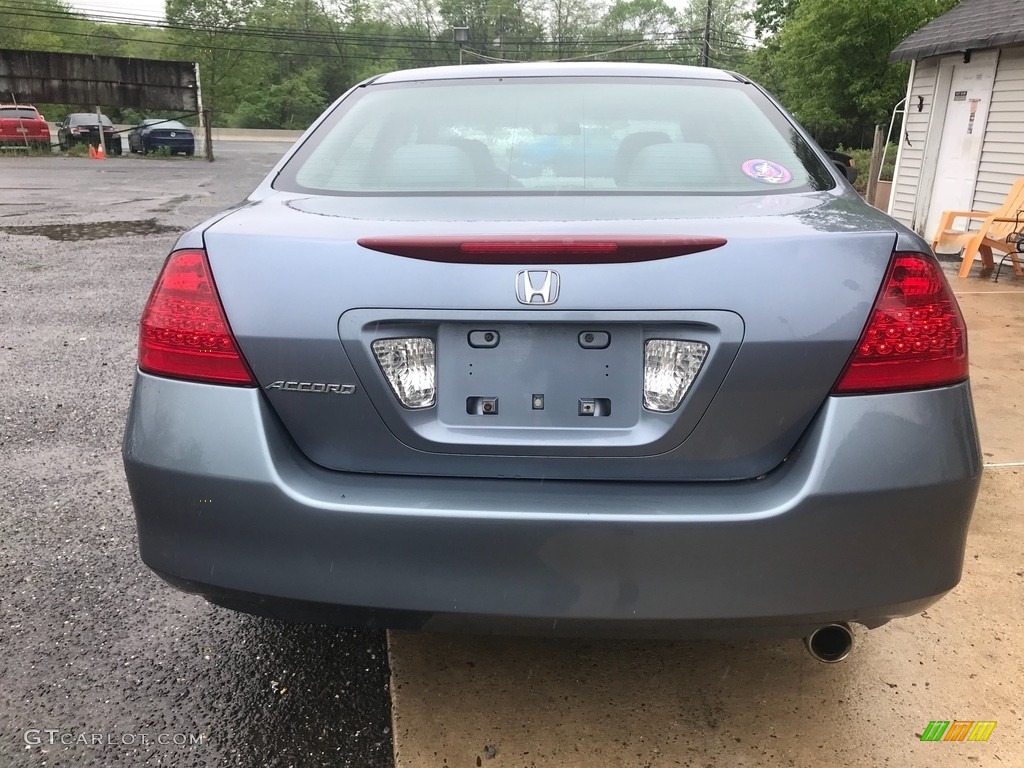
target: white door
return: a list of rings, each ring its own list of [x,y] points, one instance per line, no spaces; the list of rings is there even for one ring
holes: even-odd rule
[[[959,62],[954,64],[942,132],[924,235],[930,241],[934,236],[943,210],[971,210],[995,75],[997,54],[993,51],[973,54],[970,64]],[[956,223],[959,229],[965,228],[967,221],[961,220]]]

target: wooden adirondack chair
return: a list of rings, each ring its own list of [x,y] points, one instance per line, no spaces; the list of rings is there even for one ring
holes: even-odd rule
[[[1024,178],[1019,178],[1014,183],[1008,195],[1000,207],[991,212],[973,211],[944,211],[932,243],[933,252],[952,246],[963,249],[963,258],[959,272],[960,277],[967,277],[978,253],[982,254],[982,275],[987,276],[994,268],[993,249],[1008,254],[1012,261],[1015,274],[1024,278],[1024,271],[1013,244],[1007,242],[1007,236],[1015,232],[1024,216]],[[981,227],[963,232],[953,228],[955,221],[961,218],[981,221]]]

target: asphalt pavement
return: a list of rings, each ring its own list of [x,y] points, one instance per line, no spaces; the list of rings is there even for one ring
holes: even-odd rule
[[[0,371],[6,384],[0,407],[0,766],[318,766],[374,768],[392,765],[388,664],[383,633],[285,625],[233,613],[167,587],[139,560],[134,519],[119,454],[135,363],[137,321],[152,282],[179,232],[244,198],[287,148],[284,143],[224,143],[216,161],[122,157],[100,161],[62,157],[0,157]]]

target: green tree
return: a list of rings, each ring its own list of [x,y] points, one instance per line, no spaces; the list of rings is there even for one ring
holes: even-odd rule
[[[754,24],[755,33],[758,38],[762,38],[776,34],[785,22],[792,17],[800,0],[755,0],[754,4],[749,13],[749,18]]]
[[[544,10],[545,21],[553,47],[553,58],[559,59],[591,53],[596,49],[585,45],[586,41],[593,36],[593,31],[600,15],[599,4],[593,0],[550,0]]]
[[[271,128],[304,129],[322,112],[327,102],[326,96],[321,89],[321,74],[318,67],[310,66],[266,87],[252,90],[237,110],[232,121],[237,127],[252,128]]]
[[[782,23],[777,34],[755,67],[766,85],[774,90],[784,103],[824,144],[858,146],[869,140],[874,124],[887,121],[892,109],[905,93],[908,65],[888,65],[888,55],[901,40],[927,22],[956,5],[956,0],[799,0],[792,17]]]
[[[679,24],[678,13],[663,0],[615,0],[602,16],[597,26],[596,34],[603,38],[614,41],[617,47],[635,46],[608,56],[617,60],[648,60],[652,58],[670,58],[673,50],[674,34]]]
[[[711,23],[709,45],[709,66],[741,70],[746,67],[749,54],[749,46],[746,34],[749,23],[748,0],[711,0]],[[681,63],[699,64],[708,4],[709,0],[691,0],[680,15],[679,34],[679,58]]]
[[[165,0],[165,14],[169,23],[186,28],[176,31],[172,37],[181,45],[174,54],[178,57],[199,63],[204,106],[215,112],[217,119],[235,109],[238,104],[237,95],[245,89],[239,85],[246,80],[247,60],[253,58],[245,51],[253,42],[243,42],[232,31],[242,28],[255,4],[255,0]]]

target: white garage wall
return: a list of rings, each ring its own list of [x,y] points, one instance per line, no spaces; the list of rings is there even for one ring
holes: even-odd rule
[[[1019,177],[1024,176],[1024,45],[1002,49],[996,76],[973,204],[974,210],[990,210],[1002,203],[1013,182]]]
[[[908,227],[912,227],[915,202],[917,197],[926,137],[933,104],[939,58],[931,58],[917,62],[907,104],[906,135],[903,139],[898,174],[894,181],[893,190],[892,216]],[[918,111],[919,95],[924,101],[922,111]]]

